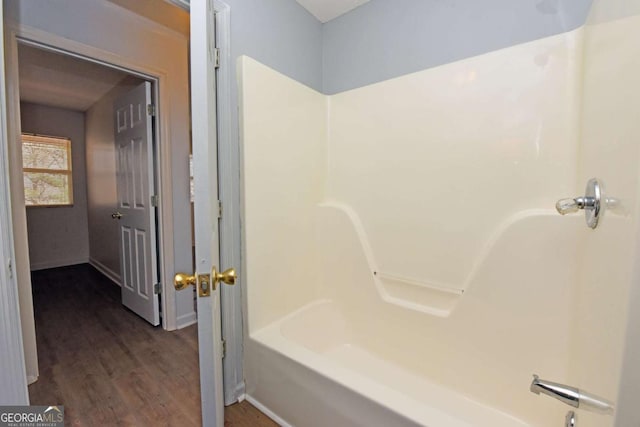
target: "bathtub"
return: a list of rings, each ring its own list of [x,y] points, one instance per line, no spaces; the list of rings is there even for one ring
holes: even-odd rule
[[[266,392],[247,396],[248,400],[271,416],[283,426],[385,426],[410,427],[414,426],[451,427],[489,426],[494,427],[523,427],[529,425],[514,417],[482,404],[466,396],[414,373],[366,348],[351,331],[347,321],[337,303],[328,300],[317,300],[251,335],[251,351],[259,354],[262,369],[258,369],[256,380]]]
[[[547,396],[530,393],[532,375],[581,388],[613,402],[617,400],[631,275],[637,254],[633,235],[637,227],[637,161],[637,138],[621,134],[602,152],[606,127],[599,109],[609,88],[600,75],[636,68],[611,66],[616,53],[611,40],[635,50],[626,34],[639,28],[636,18],[599,29],[580,29],[337,94],[323,95],[252,59],[240,58],[243,252],[244,313],[244,372],[247,398],[281,424],[299,427],[402,426],[451,427],[560,426],[571,408]],[[591,177],[603,178],[615,201],[596,230],[587,227],[581,214],[560,216],[553,207],[559,198],[584,194],[584,183]],[[577,410],[581,427],[613,426],[614,417]],[[589,81],[587,107],[581,106],[583,77]]]

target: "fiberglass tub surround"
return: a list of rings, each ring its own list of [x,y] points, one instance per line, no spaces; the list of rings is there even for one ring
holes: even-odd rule
[[[633,80],[630,69],[617,69],[622,54],[630,62],[628,33],[640,27],[640,21],[634,17],[602,23],[327,97],[246,57],[241,58],[243,190],[248,323],[246,372],[248,396],[289,424],[299,426],[331,425],[524,426],[561,425],[569,406],[529,391],[531,375],[575,385],[615,401],[630,271],[637,190],[637,144],[629,143],[628,134],[639,135],[638,125],[625,115],[613,117],[603,114]],[[559,216],[553,207],[559,198],[579,195],[594,172],[614,191],[622,206],[608,212],[596,231],[586,228],[583,215]],[[581,414],[581,426],[612,425],[612,416]],[[613,135],[613,146],[602,147],[600,136]],[[608,375],[589,375],[598,369]],[[639,111],[635,103],[627,114]]]

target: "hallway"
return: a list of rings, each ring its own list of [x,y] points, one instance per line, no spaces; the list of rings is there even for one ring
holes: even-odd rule
[[[125,425],[140,426],[155,425],[196,426],[201,424],[199,386],[197,328],[195,325],[178,331],[168,332],[158,327],[153,327],[121,305],[119,288],[88,264],[32,272],[34,306],[40,374],[38,381],[28,387],[32,405],[64,404],[66,425]],[[225,426],[274,426],[273,422],[248,403],[244,402],[225,409]]]

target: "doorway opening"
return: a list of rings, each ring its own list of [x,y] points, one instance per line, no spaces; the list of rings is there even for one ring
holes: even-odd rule
[[[90,61],[32,43],[18,42],[18,67],[20,102],[20,129],[23,141],[25,201],[38,355],[39,377],[29,388],[31,404],[46,404],[54,395],[67,406],[68,420],[91,424],[104,424],[113,416],[139,424],[149,424],[175,416],[188,425],[199,425],[201,421],[197,331],[195,325],[171,332],[156,327],[160,322],[160,289],[154,286],[160,283],[159,252],[157,187],[159,179],[156,110],[157,88],[155,79]],[[167,402],[177,393],[189,397],[187,405],[173,407]],[[47,196],[66,192],[67,201],[62,204]],[[65,166],[66,181],[51,178],[61,172],[60,163]],[[100,413],[91,410],[108,401],[108,409]]]
[[[160,300],[158,250],[157,179],[154,105],[155,83],[136,75],[30,44],[18,43],[18,59],[23,168],[30,266],[32,271],[78,264],[88,263],[121,287],[123,304],[155,326],[160,324]]]
[[[149,20],[141,19],[128,11],[128,2],[89,6],[81,12],[92,13],[97,9],[113,29],[105,39],[70,20],[65,26],[56,21],[52,27],[40,26],[39,21],[30,19],[46,9],[23,14],[22,3],[11,2],[8,14],[7,47],[8,131],[12,145],[7,152],[13,160],[10,167],[13,198],[16,272],[19,282],[20,301],[31,301],[31,292],[25,211],[20,200],[24,191],[21,173],[21,160],[16,152],[20,120],[17,84],[18,41],[104,64],[113,64],[116,69],[126,68],[156,79],[158,94],[158,111],[163,123],[159,126],[161,158],[159,164],[163,171],[160,178],[162,182],[160,204],[163,217],[161,235],[163,242],[159,245],[165,261],[161,277],[166,295],[163,291],[163,322],[170,318],[173,310],[173,325],[162,325],[169,330],[178,329],[190,321],[195,321],[195,314],[181,318],[180,310],[190,305],[193,312],[193,295],[189,295],[189,301],[179,297],[187,294],[173,291],[172,280],[174,271],[188,270],[191,264],[188,210],[188,192],[181,194],[188,186],[187,164],[189,139],[188,70],[188,34],[159,28]],[[232,111],[228,106],[231,83],[230,61],[223,60],[220,73],[224,93],[221,117],[228,117]],[[224,362],[234,361],[239,367],[236,340],[227,339],[227,354]],[[25,342],[25,354],[35,354],[35,330],[32,323],[26,326],[33,329],[33,347],[27,330]],[[32,307],[21,307],[21,318],[33,321]],[[34,372],[37,379],[37,360],[27,362],[27,373]],[[237,384],[225,382],[236,396],[240,388]],[[231,134],[229,126],[220,126],[222,136]],[[235,314],[234,321],[239,326],[239,310],[229,309]],[[229,56],[230,49],[222,49],[222,57]],[[219,28],[228,28],[228,7],[225,13],[227,25]],[[216,14],[221,3],[216,1]],[[172,298],[172,303],[164,306]]]

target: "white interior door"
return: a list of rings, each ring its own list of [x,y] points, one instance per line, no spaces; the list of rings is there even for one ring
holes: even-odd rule
[[[194,196],[194,220],[196,255],[196,275],[210,274],[212,267],[219,265],[218,187],[217,162],[216,93],[216,72],[214,60],[215,50],[215,20],[212,0],[192,0],[190,7],[191,31],[191,80]],[[198,295],[197,304],[201,395],[203,426],[224,427],[224,414],[222,372],[222,348],[220,302],[220,289],[218,285],[209,296]]]
[[[157,281],[156,233],[156,214],[151,199],[154,193],[152,133],[152,117],[147,108],[151,103],[151,83],[145,82],[116,100],[114,105],[115,136],[117,159],[117,182],[118,204],[117,209],[111,217],[119,223],[120,245],[119,249],[122,284],[122,303],[130,309],[153,325],[159,325],[159,299],[153,286]]]

